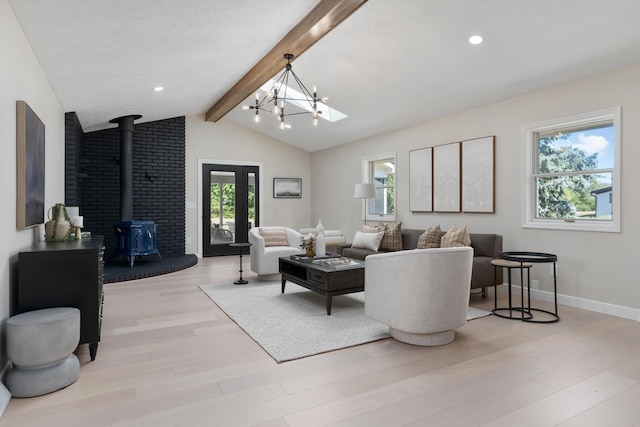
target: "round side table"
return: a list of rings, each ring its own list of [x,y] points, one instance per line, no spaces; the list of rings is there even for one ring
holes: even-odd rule
[[[557,255],[548,253],[536,252],[503,252],[500,259],[508,261],[515,262],[520,264],[521,283],[521,293],[524,293],[524,272],[525,267],[529,271],[530,267],[525,266],[528,264],[543,263],[553,263],[554,301],[554,312],[541,309],[531,308],[530,289],[530,274],[527,275],[527,307],[525,308],[523,303],[522,310],[530,315],[524,318],[518,319],[526,322],[539,323],[553,323],[559,321],[557,298],[557,278],[556,269]],[[551,319],[535,319],[532,312],[536,312],[545,313],[551,316]],[[511,282],[508,286],[511,287]]]
[[[238,280],[234,282],[234,284],[239,285],[243,285],[248,283],[248,281],[244,279],[242,275],[243,271],[243,261],[242,263],[243,252],[244,248],[249,248],[251,245],[251,243],[246,243],[242,242],[244,243],[232,243],[228,245],[230,246],[239,248],[240,266],[239,270],[240,276]]]
[[[528,263],[505,260],[506,259],[495,259],[490,262],[494,267],[494,308],[491,312],[495,315],[504,318],[520,320],[531,319],[533,316],[530,311],[530,302],[526,308],[524,302],[523,282],[522,273],[523,269],[527,269],[527,277],[529,280],[530,274],[530,269],[533,265],[532,263]],[[498,307],[497,302],[497,268],[503,268],[507,269],[508,297],[508,307]],[[512,269],[520,269],[521,275],[521,297],[520,306],[513,306],[512,299]],[[514,312],[519,313],[519,318]],[[508,310],[508,314],[503,313]]]

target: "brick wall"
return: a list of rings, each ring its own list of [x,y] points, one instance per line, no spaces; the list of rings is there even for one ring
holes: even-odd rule
[[[152,220],[157,224],[158,236],[158,247],[163,257],[168,256],[183,255],[185,251],[185,123],[184,116],[160,121],[136,124],[133,139],[133,220]],[[105,235],[106,259],[109,260],[113,246],[113,225],[120,221],[119,177],[120,147],[118,127],[82,134],[82,155],[79,164],[80,172],[77,181],[81,183],[80,210],[84,217],[85,231]]]
[[[82,185],[84,178],[82,164],[82,151],[83,134],[82,127],[75,112],[65,113],[65,205],[70,206],[80,206],[82,203],[81,194]]]

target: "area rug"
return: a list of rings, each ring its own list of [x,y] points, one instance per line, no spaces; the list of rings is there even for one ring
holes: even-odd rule
[[[279,363],[383,339],[390,337],[387,326],[364,316],[364,292],[338,296],[333,298],[331,316],[326,315],[325,297],[288,282],[284,295],[280,290],[280,282],[254,282],[240,286],[231,284],[217,285],[201,285],[200,289],[274,359]],[[487,312],[470,307],[470,314],[474,318],[492,314]]]

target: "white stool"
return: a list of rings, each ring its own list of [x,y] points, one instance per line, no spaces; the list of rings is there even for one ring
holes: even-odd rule
[[[7,322],[7,355],[14,365],[7,375],[6,384],[13,397],[31,397],[49,393],[67,387],[78,379],[80,368],[78,359],[73,353],[79,343],[80,335],[80,311],[76,308],[65,308],[44,309],[27,312],[9,318]]]

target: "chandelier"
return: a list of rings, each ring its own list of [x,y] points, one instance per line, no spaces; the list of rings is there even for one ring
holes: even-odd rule
[[[255,105],[250,105],[246,104],[241,107],[243,111],[255,110],[254,122],[259,124],[261,120],[260,111],[268,112],[276,116],[280,129],[286,129],[291,127],[289,122],[285,121],[285,118],[295,115],[312,114],[312,124],[317,127],[319,123],[318,117],[323,113],[318,107],[318,102],[327,103],[328,97],[318,98],[315,85],[312,92],[309,91],[292,69],[290,61],[294,58],[293,54],[288,53],[283,56],[287,61],[285,69],[266,94],[256,93]],[[289,87],[289,81],[290,75],[298,86],[299,91]],[[305,111],[298,111],[290,112],[289,108],[294,105]],[[289,102],[289,106],[285,105]]]

